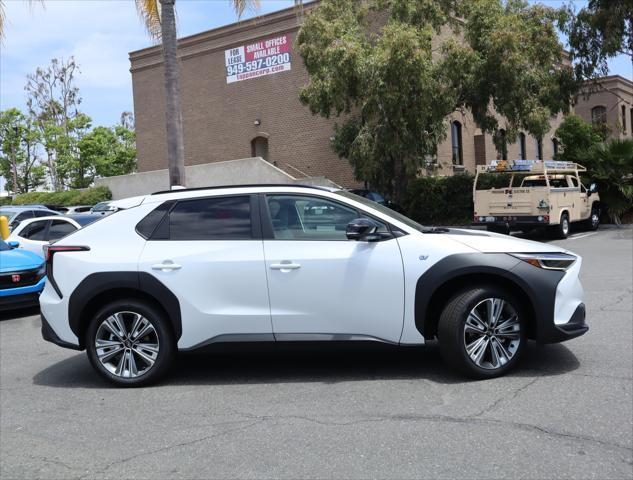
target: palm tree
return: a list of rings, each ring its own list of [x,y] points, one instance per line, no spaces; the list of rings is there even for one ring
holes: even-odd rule
[[[170,187],[176,185],[185,186],[184,147],[181,107],[180,70],[177,55],[177,36],[175,16],[175,0],[135,0],[138,13],[141,17],[149,34],[155,39],[162,40],[164,64],[166,104],[166,133]],[[259,7],[259,0],[231,0],[236,13],[239,19],[248,7],[255,9]],[[4,11],[4,2],[0,0],[0,41],[3,37],[5,16]],[[295,5],[300,4],[301,0],[295,0]]]
[[[185,186],[184,148],[181,105],[180,76],[179,62],[177,56],[177,38],[175,16],[175,0],[135,0],[138,12],[145,24],[147,31],[153,38],[162,40],[165,82],[166,114],[166,134],[170,188],[176,185]],[[231,0],[239,19],[247,7],[259,8],[259,0]]]

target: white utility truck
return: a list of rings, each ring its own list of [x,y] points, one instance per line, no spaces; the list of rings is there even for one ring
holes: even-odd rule
[[[474,210],[474,225],[485,225],[490,232],[509,233],[511,229],[526,232],[538,227],[546,227],[556,238],[567,238],[571,223],[582,222],[585,228],[593,230],[598,229],[600,214],[600,202],[595,183],[587,189],[581,182],[580,173],[586,172],[586,168],[574,162],[529,160],[521,160],[507,161],[502,160],[478,166],[473,188]],[[483,179],[490,175],[498,176],[497,180],[510,176],[506,186],[495,185],[494,189],[487,186],[495,183],[494,179]],[[506,174],[503,178],[500,174]]]

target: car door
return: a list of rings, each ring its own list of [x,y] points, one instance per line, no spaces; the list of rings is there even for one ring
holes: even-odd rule
[[[245,194],[180,200],[171,207],[144,247],[139,263],[139,271],[152,275],[174,293],[180,304],[182,319],[182,335],[178,345],[183,349],[214,341],[242,340],[247,341],[272,340],[272,330],[257,197]]]
[[[404,284],[402,259],[396,238],[375,242],[347,240],[346,224],[362,215],[357,209],[341,202],[315,195],[267,194],[263,203],[265,207],[263,214],[264,245],[273,330],[276,340],[372,339],[399,342],[403,324],[404,302]]]
[[[50,220],[40,220],[36,221],[32,221],[17,233],[18,241],[21,247],[43,257],[43,246],[49,242],[46,239]]]

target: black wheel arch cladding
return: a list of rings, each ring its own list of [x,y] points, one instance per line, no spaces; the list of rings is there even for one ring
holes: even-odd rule
[[[528,329],[530,337],[540,342],[546,343],[553,340],[559,332],[554,325],[554,309],[557,286],[565,272],[540,269],[505,253],[466,253],[447,256],[430,267],[417,281],[415,295],[415,323],[418,330],[428,340],[436,335],[439,316],[438,308],[438,300],[445,301],[459,291],[447,291],[446,288],[455,285],[462,289],[487,284],[492,280],[501,287],[506,286],[511,293],[519,291],[523,300],[530,305],[521,305],[529,310],[525,313],[531,316]]]
[[[130,295],[137,296],[140,300],[149,299],[165,311],[168,320],[173,330],[175,340],[178,341],[182,333],[181,309],[177,297],[161,282],[149,273],[128,271],[130,272],[102,272],[89,275],[75,288],[69,299],[68,315],[70,328],[78,338],[82,348],[83,346],[83,333],[90,318],[85,318],[85,313],[94,313],[94,307],[99,308],[104,305],[93,305],[92,302],[99,297],[109,293],[126,292]]]

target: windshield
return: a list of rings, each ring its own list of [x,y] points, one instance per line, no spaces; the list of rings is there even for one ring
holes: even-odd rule
[[[10,221],[13,216],[17,213],[15,210],[1,209],[0,210],[0,216],[6,216],[9,221]]]
[[[4,251],[11,250],[11,248],[4,240],[0,239],[0,251]]]
[[[344,190],[337,190],[335,193],[365,205],[395,219],[412,228],[421,232],[425,231],[425,227],[417,222],[383,205],[352,193]]]

